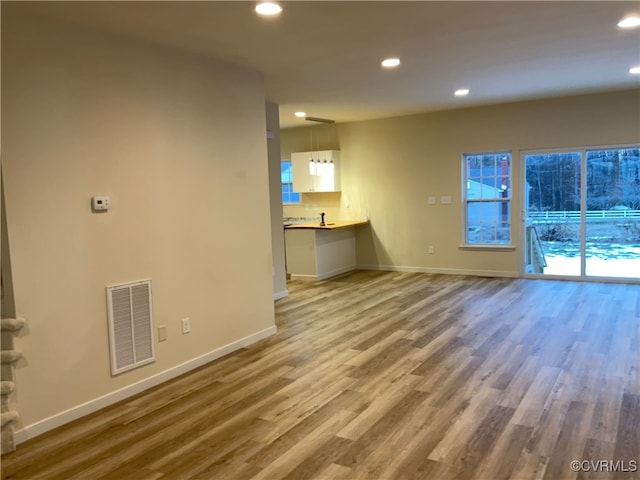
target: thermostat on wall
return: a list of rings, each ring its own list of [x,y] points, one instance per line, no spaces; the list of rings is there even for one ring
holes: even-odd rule
[[[92,209],[95,211],[107,211],[109,208],[110,204],[110,200],[108,196],[95,196],[93,197],[92,198]]]

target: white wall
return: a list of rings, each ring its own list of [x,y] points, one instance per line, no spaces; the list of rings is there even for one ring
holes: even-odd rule
[[[519,248],[521,196],[519,151],[528,149],[635,144],[640,143],[640,89],[473,108],[335,125],[332,132],[319,142],[317,149],[337,149],[341,151],[342,173],[342,194],[303,194],[303,206],[285,208],[285,215],[293,216],[325,210],[342,219],[358,219],[366,215],[371,221],[370,227],[360,229],[357,238],[358,264],[369,267],[455,273],[472,273],[498,275],[518,275],[520,248],[510,251],[471,251],[462,249],[461,158],[463,153],[511,151],[513,164],[513,244]],[[282,158],[289,158],[292,151],[309,151],[310,127],[283,130],[282,134]],[[427,197],[452,196],[452,205],[427,205]],[[428,245],[434,245],[435,254],[428,255]]]
[[[28,334],[18,341],[26,360],[17,368],[17,403],[25,438],[131,392],[131,385],[143,386],[238,346],[274,332],[272,265],[264,88],[261,74],[196,56],[132,40],[99,34],[22,14],[20,2],[2,4],[2,156],[16,307],[29,323]],[[155,324],[168,326],[168,341],[156,344],[157,362],[115,377],[110,377],[105,296],[105,285],[153,278]],[[91,213],[90,197],[109,194],[113,206],[108,213]],[[190,316],[192,333],[181,335],[180,319]]]

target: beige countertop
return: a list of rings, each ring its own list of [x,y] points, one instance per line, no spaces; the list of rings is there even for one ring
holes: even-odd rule
[[[315,222],[300,224],[294,224],[286,226],[285,225],[285,229],[310,229],[331,230],[367,224],[368,221],[361,220],[359,221],[327,221],[324,226],[320,225],[320,222]]]

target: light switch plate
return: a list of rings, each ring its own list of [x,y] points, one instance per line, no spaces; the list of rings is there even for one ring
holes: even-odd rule
[[[443,204],[451,204],[452,202],[451,196],[441,196],[440,199],[440,203]]]
[[[185,334],[189,333],[190,331],[190,318],[185,318],[181,320],[182,328],[182,333]]]
[[[428,205],[435,205],[436,203],[436,197],[434,196],[429,196],[428,199]]]
[[[161,342],[166,341],[167,339],[167,326],[165,325],[161,325],[163,326],[158,326],[158,341]]]

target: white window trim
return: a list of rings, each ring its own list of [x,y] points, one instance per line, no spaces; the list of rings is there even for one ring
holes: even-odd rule
[[[514,237],[513,232],[514,217],[513,212],[513,202],[514,198],[513,191],[514,184],[513,179],[514,176],[513,151],[506,149],[497,149],[497,150],[481,152],[464,152],[461,156],[461,197],[462,213],[461,217],[462,221],[462,243],[457,247],[461,250],[494,251],[512,251],[517,248],[513,241]],[[467,184],[466,157],[477,155],[500,155],[505,154],[509,155],[510,161],[510,194],[508,198],[504,199],[486,199],[487,202],[493,202],[498,201],[505,202],[509,202],[510,207],[509,212],[509,237],[510,243],[506,244],[478,244],[468,243],[467,227],[467,206],[468,202],[467,195]],[[484,200],[477,200],[473,203],[481,202]]]
[[[462,244],[457,247],[462,250],[467,250],[474,251],[472,250],[483,251],[515,251],[517,247],[513,244]]]

